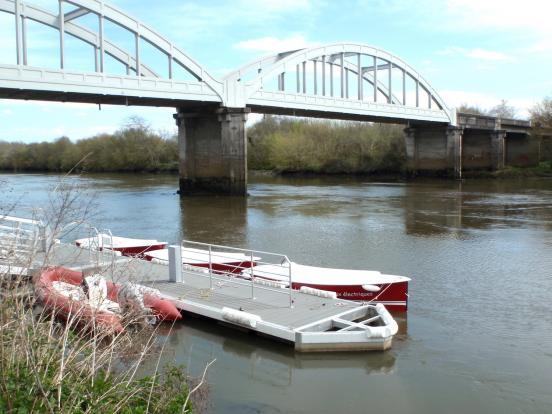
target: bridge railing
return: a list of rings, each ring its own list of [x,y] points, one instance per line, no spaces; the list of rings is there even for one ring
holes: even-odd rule
[[[289,307],[293,307],[292,279],[291,274],[292,263],[286,255],[269,252],[247,249],[183,240],[180,246],[170,246],[169,251],[169,270],[171,280],[185,283],[185,273],[191,273],[208,279],[210,290],[227,285],[241,286],[250,289],[251,298],[255,298],[255,294],[257,290],[269,291],[288,296]],[[256,266],[267,266],[260,272],[256,272]]]

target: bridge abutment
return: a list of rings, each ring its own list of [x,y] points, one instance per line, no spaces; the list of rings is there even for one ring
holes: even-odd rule
[[[529,133],[531,127],[528,121],[495,118],[490,116],[465,114],[458,114],[458,127],[442,125],[414,124],[405,129],[405,141],[407,157],[407,169],[414,174],[444,174],[451,175],[457,178],[462,178],[463,172],[473,170],[484,170],[493,171],[503,169],[507,166],[529,166],[538,164],[538,142]]]
[[[180,108],[175,117],[178,127],[179,155],[180,163],[179,167],[180,175],[179,186],[181,195],[208,194],[231,195],[245,196],[247,192],[247,143],[245,122],[250,111],[246,108],[232,108],[222,107],[220,108],[191,113],[186,112]]]

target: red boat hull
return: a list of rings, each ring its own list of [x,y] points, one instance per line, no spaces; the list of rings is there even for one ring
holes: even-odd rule
[[[214,272],[221,273],[225,273],[240,274],[244,270],[248,269],[255,266],[257,262],[245,261],[236,261],[238,262],[220,263],[213,263],[211,268]],[[209,263],[189,263],[183,262],[183,265],[205,268],[209,269]],[[143,258],[148,261],[153,261],[154,257],[146,255]]]
[[[297,290],[304,286],[327,291],[333,291],[337,293],[337,297],[341,299],[348,300],[383,304],[389,311],[406,312],[408,308],[408,281],[395,283],[375,285],[381,289],[377,292],[372,292],[366,291],[361,285],[322,285],[299,283],[292,283],[292,288]]]
[[[225,273],[240,274],[244,270],[248,269],[255,266],[257,262],[246,261],[242,262],[220,263],[213,263],[211,268],[214,272],[221,273]],[[193,266],[205,268],[209,269],[209,263],[202,263],[198,264],[194,263],[195,264],[188,264]]]
[[[167,247],[167,243],[161,243],[145,246],[138,246],[122,247],[106,248],[106,250],[111,250],[121,252],[121,254],[125,256],[138,257],[143,257],[144,253],[154,250],[164,249]],[[80,242],[76,242],[77,247],[82,247]],[[104,250],[103,248],[99,248],[100,251]]]
[[[60,267],[54,267],[43,270],[36,284],[37,295],[47,309],[51,310],[58,316],[66,320],[74,316],[81,326],[90,326],[91,322],[110,333],[118,333],[124,331],[120,315],[96,309],[85,302],[72,300],[58,292],[53,285],[54,280],[78,286],[82,285],[83,273]],[[183,317],[172,302],[148,293],[144,295],[144,305],[152,310],[152,312],[159,320],[174,321]],[[110,281],[106,281],[107,285],[107,296],[109,300],[117,302],[120,287]]]

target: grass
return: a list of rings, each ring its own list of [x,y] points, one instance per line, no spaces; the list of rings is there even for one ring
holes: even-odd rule
[[[9,287],[0,304],[0,406],[0,412],[13,413],[31,412],[72,413],[189,413],[192,409],[188,384],[184,371],[177,367],[167,367],[162,375],[157,372],[152,375],[139,378],[136,373],[144,358],[161,353],[154,330],[141,335],[128,333],[111,337],[89,325],[85,330],[78,326],[78,315],[72,315],[70,319],[62,324],[51,314],[42,309],[24,283],[18,282]]]
[[[502,170],[497,171],[492,173],[493,176],[499,178],[543,177],[552,177],[552,161],[543,161],[538,164],[539,165],[527,167],[520,167],[508,166]]]
[[[159,367],[167,335],[157,335],[156,329],[139,325],[133,315],[123,315],[125,332],[113,336],[95,327],[93,321],[85,327],[75,312],[63,323],[51,312],[44,309],[35,297],[32,283],[25,277],[14,277],[0,272],[0,413],[150,413],[191,413],[194,406],[205,407],[206,394],[205,377],[208,365],[200,381],[188,378],[183,368],[174,366]],[[32,216],[48,225],[53,238],[59,238],[66,231],[64,223],[72,222],[82,225],[93,210],[84,189],[68,182],[63,177],[50,193],[44,209],[35,211]],[[32,250],[21,258],[15,252],[25,250],[9,245],[9,250],[0,250],[0,258],[4,263],[15,264],[20,260],[27,265],[34,262]],[[158,359],[154,372],[145,376],[138,374],[145,360]],[[0,206],[0,217],[17,210],[17,203]],[[43,266],[48,266],[48,249]],[[0,190],[9,191],[0,182]],[[142,320],[142,315],[135,315]]]

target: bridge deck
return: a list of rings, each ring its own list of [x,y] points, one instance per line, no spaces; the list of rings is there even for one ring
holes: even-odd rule
[[[391,338],[370,338],[364,330],[351,329],[343,332],[329,332],[332,320],[338,317],[340,321],[350,321],[354,326],[354,321],[374,315],[366,312],[374,311],[372,307],[349,301],[324,298],[292,291],[293,307],[289,306],[289,291],[285,289],[267,290],[255,285],[253,291],[249,282],[239,279],[220,277],[214,280],[211,289],[208,275],[192,271],[184,271],[184,283],[169,282],[169,271],[167,266],[142,260],[116,256],[108,253],[94,253],[66,244],[57,244],[46,259],[42,253],[36,257],[34,265],[37,269],[45,263],[60,265],[87,272],[99,271],[116,282],[131,280],[135,282],[149,285],[159,289],[163,297],[170,299],[184,312],[198,315],[263,334],[278,340],[293,343],[296,349],[302,351],[373,350],[383,350],[391,347]],[[238,319],[228,316],[228,309],[238,315]],[[247,320],[248,315],[252,315],[256,321]]]

